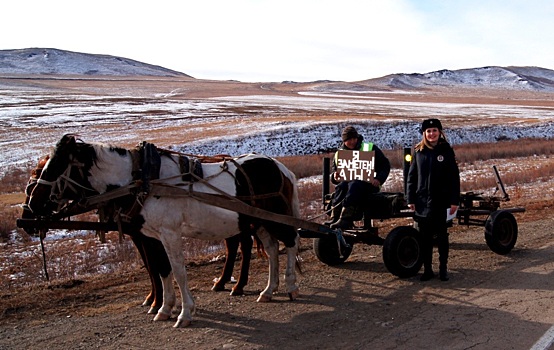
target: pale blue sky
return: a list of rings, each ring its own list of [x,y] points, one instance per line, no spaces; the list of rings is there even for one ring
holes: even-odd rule
[[[492,65],[501,66],[538,66],[554,70],[554,3],[550,0],[342,0],[213,0],[197,1],[160,0],[153,2],[122,0],[79,2],[67,0],[28,0],[3,3],[0,25],[0,50],[34,47],[54,48],[80,52],[120,56],[180,71],[200,79],[255,81],[308,81],[321,79],[351,81],[374,78],[393,73],[423,73],[443,69],[473,68]]]

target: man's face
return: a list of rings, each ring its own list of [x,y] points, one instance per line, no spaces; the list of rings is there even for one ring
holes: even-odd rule
[[[347,148],[351,149],[354,149],[356,146],[358,140],[357,137],[353,137],[355,138],[351,138],[345,141],[344,140],[344,144]]]

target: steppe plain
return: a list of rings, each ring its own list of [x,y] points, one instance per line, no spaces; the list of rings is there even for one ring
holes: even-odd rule
[[[548,332],[554,323],[553,238],[553,180],[539,179],[533,183],[508,186],[512,199],[506,206],[526,206],[527,212],[516,215],[520,233],[516,248],[506,256],[495,255],[484,243],[482,227],[452,227],[451,232],[450,282],[442,282],[437,279],[423,283],[417,278],[399,279],[388,273],[382,262],[380,247],[357,245],[347,263],[333,268],[316,260],[308,240],[303,241],[302,257],[304,270],[300,278],[301,298],[291,303],[281,289],[269,304],[256,304],[257,293],[264,288],[267,274],[266,261],[254,259],[246,295],[238,298],[209,290],[213,279],[218,273],[222,263],[195,264],[188,267],[190,285],[197,304],[197,313],[191,328],[172,329],[173,322],[154,322],[140,305],[149,285],[146,273],[140,269],[115,275],[86,276],[77,283],[39,283],[31,287],[0,291],[0,349],[82,349],[86,348],[121,349],[183,348],[208,349],[332,349],[529,349],[539,341],[548,345]],[[509,124],[515,121],[515,116],[500,114],[489,118],[473,117],[451,106],[488,105],[491,111],[498,105],[549,111],[554,107],[553,94],[498,90],[485,91],[440,89],[412,92],[387,91],[380,86],[363,98],[409,106],[396,114],[385,106],[386,114],[366,108],[341,108],[361,98],[359,93],[344,92],[334,108],[329,107],[328,97],[313,96],[312,104],[290,104],[303,93],[326,83],[251,83],[208,81],[180,78],[107,79],[84,77],[16,78],[5,77],[0,80],[0,87],[9,85],[15,100],[10,108],[26,103],[47,115],[52,106],[67,106],[82,100],[101,100],[107,109],[103,119],[80,120],[68,118],[64,123],[39,123],[2,126],[0,149],[4,159],[15,153],[21,162],[34,162],[66,132],[76,132],[86,140],[109,141],[129,148],[143,140],[153,140],[162,147],[238,134],[267,123],[310,123],[316,120],[339,124],[395,119],[421,121],[423,106],[431,104],[449,111],[440,116],[449,126]],[[158,111],[161,118],[154,118],[156,110],[142,110],[140,101],[165,100],[169,99],[207,107],[202,129],[186,127],[190,120],[165,122],[167,111]],[[110,105],[130,98],[135,107],[133,120],[120,121],[109,113]],[[540,163],[533,159],[515,159],[513,163],[532,168]],[[460,164],[462,169],[492,167],[496,160],[480,164]],[[383,235],[399,223],[384,221],[377,224]],[[21,193],[2,199],[20,204]],[[228,100],[241,101],[228,106],[220,103]],[[535,118],[524,119],[524,123],[539,123]],[[551,158],[541,159],[540,164],[553,163]]]

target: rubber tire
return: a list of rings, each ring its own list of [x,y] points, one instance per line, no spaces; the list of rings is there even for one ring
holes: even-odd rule
[[[485,225],[485,239],[488,246],[492,251],[500,255],[506,255],[512,250],[516,243],[518,236],[518,226],[515,218],[511,212],[499,210],[493,212],[487,219]]]
[[[423,261],[421,250],[421,238],[419,231],[410,226],[401,226],[393,229],[387,236],[383,245],[383,257],[384,263],[389,272],[398,277],[402,278],[406,278],[414,276],[420,271]]]
[[[342,250],[342,258],[339,254],[339,252],[336,238],[332,236],[326,236],[328,237],[315,238],[313,242],[313,246],[314,252],[318,259],[322,262],[328,265],[332,266],[344,263],[350,255],[353,249],[354,244],[345,237],[345,241],[351,246],[349,248],[343,247]]]

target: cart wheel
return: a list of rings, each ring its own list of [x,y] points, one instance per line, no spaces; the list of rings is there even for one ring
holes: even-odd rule
[[[518,228],[516,220],[511,212],[500,210],[499,211],[495,211],[487,218],[485,225],[485,239],[487,244],[492,251],[498,254],[503,255],[507,254],[512,250],[516,243],[518,235]]]
[[[401,278],[405,278],[415,276],[421,268],[423,263],[421,251],[420,234],[415,228],[408,226],[401,226],[393,229],[387,236],[383,245],[383,258],[385,266],[392,274]]]
[[[345,236],[345,241],[351,246],[348,248],[342,246],[342,258],[339,254],[338,245],[336,237],[330,236],[327,237],[315,238],[313,242],[313,247],[315,254],[320,261],[326,264],[331,266],[340,264],[347,260],[351,253],[353,249],[353,242],[346,237]]]

